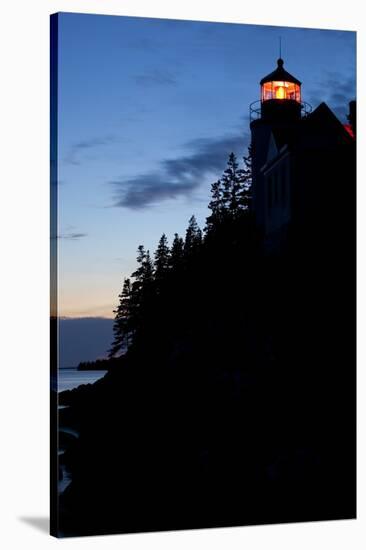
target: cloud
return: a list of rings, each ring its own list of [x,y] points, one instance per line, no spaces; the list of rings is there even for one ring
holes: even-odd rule
[[[109,182],[115,189],[114,206],[135,209],[142,209],[169,199],[175,199],[185,196],[189,196],[204,183],[209,175],[215,178],[220,177],[225,167],[229,153],[233,151],[238,157],[242,157],[249,142],[248,134],[241,132],[236,134],[224,136],[217,138],[204,138],[192,140],[185,144],[184,148],[188,150],[188,154],[172,159],[163,159],[156,171],[138,175],[129,179],[122,178]]]
[[[66,233],[60,234],[55,237],[50,237],[53,238],[59,239],[74,240],[78,240],[87,236],[89,234],[85,233],[82,233],[72,232],[70,233]]]
[[[117,141],[116,136],[112,135],[106,135],[108,136],[92,138],[80,141],[72,145],[70,149],[64,159],[64,162],[68,164],[79,165],[81,162],[81,157],[83,153],[89,150],[94,149],[108,145]]]
[[[148,86],[152,86],[159,85],[157,86],[166,85],[173,86],[177,84],[176,78],[168,71],[163,71],[159,69],[154,69],[142,74],[137,75],[133,77],[133,78],[138,85],[144,87]]]
[[[328,72],[319,86],[311,91],[309,96],[309,100],[313,107],[313,108],[323,101],[325,101],[341,121],[345,122],[349,110],[348,105],[351,100],[355,99],[356,95],[356,88],[355,77],[353,75],[346,77],[340,73],[334,72]]]

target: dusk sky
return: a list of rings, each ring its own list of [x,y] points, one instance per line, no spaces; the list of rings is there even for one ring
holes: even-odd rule
[[[204,225],[210,193],[210,184],[221,175],[231,150],[241,157],[246,153],[249,140],[249,104],[259,98],[259,80],[275,68],[278,55],[278,37],[282,36],[282,56],[285,62],[285,69],[302,81],[302,97],[315,108],[322,101],[326,101],[342,122],[346,122],[348,102],[355,97],[356,34],[352,32],[216,23],[210,23],[62,13],[59,17],[59,106],[58,199],[59,316],[71,317],[112,316],[123,281],[135,268],[136,249],[140,243],[153,252],[161,235],[165,231],[170,243],[175,231],[183,236],[190,216],[194,213],[200,225]]]

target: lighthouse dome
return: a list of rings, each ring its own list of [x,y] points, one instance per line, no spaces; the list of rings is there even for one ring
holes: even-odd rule
[[[296,84],[301,85],[300,81],[284,69],[284,62],[282,58],[277,59],[277,68],[269,74],[263,78],[260,82],[261,85],[268,82],[277,81],[283,81],[290,82]]]

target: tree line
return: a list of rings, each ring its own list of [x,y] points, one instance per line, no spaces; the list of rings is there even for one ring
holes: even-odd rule
[[[141,244],[138,248],[137,259],[137,267],[130,277],[124,278],[122,290],[118,297],[119,301],[118,305],[113,312],[115,316],[113,331],[114,340],[109,351],[109,359],[115,358],[124,353],[135,343],[153,302],[155,306],[159,296],[163,294],[168,281],[177,276],[185,270],[189,270],[190,266],[201,253],[203,248],[219,233],[227,230],[239,220],[244,218],[251,210],[252,162],[251,146],[248,146],[248,155],[243,157],[243,167],[239,167],[239,162],[233,152],[229,155],[226,168],[221,177],[211,185],[211,200],[208,206],[210,213],[206,220],[206,224],[202,232],[193,214],[189,220],[184,239],[176,232],[170,247],[165,232],[161,237],[153,255]]]

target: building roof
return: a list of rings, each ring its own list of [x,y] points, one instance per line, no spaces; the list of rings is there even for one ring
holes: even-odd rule
[[[273,164],[277,162],[280,157],[290,151],[299,151],[310,148],[314,149],[321,148],[335,147],[352,143],[355,139],[340,121],[326,103],[322,102],[318,107],[307,116],[300,120],[298,124],[291,126],[277,126],[272,129],[272,136],[268,144],[268,149],[267,160],[262,169],[266,170]],[[270,158],[268,156],[270,147],[277,147],[277,155],[272,154]]]
[[[284,62],[282,58],[277,59],[277,68],[272,72],[263,78],[260,82],[261,85],[267,82],[280,81],[291,82],[296,84],[301,85],[301,82],[289,73],[283,68]]]
[[[316,109],[301,121],[303,129],[301,133],[303,138],[311,140],[315,142],[325,138],[329,141],[336,143],[343,142],[350,143],[355,140],[349,133],[341,122],[326,103],[322,102]]]
[[[286,144],[290,146],[298,145],[307,143],[310,145],[326,141],[330,144],[333,143],[349,143],[354,141],[354,137],[345,127],[326,103],[322,102],[308,115],[300,120],[298,124],[291,126],[282,126],[274,127],[272,131],[278,149],[280,149]]]

